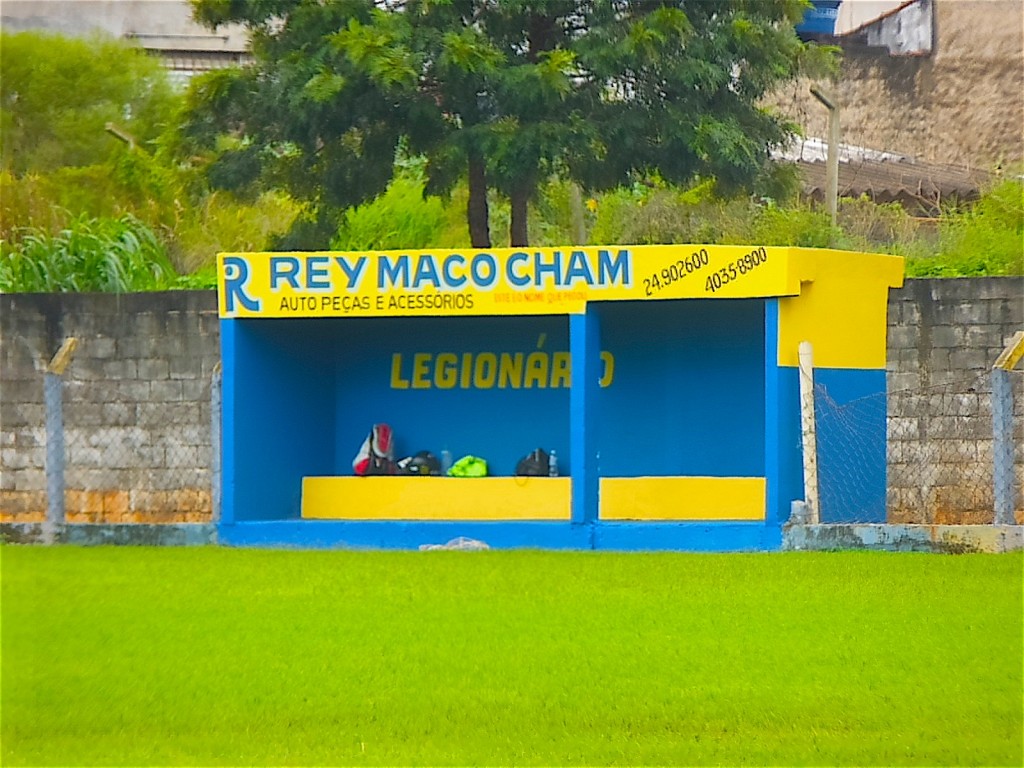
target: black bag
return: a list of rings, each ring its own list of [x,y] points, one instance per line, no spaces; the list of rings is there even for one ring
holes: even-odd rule
[[[518,476],[548,476],[550,468],[550,458],[548,453],[542,449],[538,448],[524,457],[518,462],[515,474]]]
[[[407,457],[398,461],[396,466],[400,474],[419,475],[441,475],[441,466],[439,461],[433,454],[428,451],[421,451],[412,456]]]

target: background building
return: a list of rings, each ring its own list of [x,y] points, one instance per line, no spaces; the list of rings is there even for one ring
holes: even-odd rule
[[[843,143],[902,155],[919,161],[985,169],[1010,166],[1024,162],[1024,4],[1019,0],[913,0],[901,3],[872,0],[843,0],[837,10],[835,34],[818,38],[841,47],[843,56],[837,80],[828,86],[840,103]],[[781,90],[772,101],[804,128],[805,137],[827,137],[827,112],[810,93],[808,81],[798,81]]]
[[[33,30],[47,31],[72,36],[85,36],[96,33],[137,41],[140,46],[160,58],[171,72],[174,80],[184,82],[193,74],[245,62],[248,57],[248,39],[246,31],[239,25],[226,25],[213,32],[193,21],[188,0],[4,0],[0,5],[0,28],[10,32]]]

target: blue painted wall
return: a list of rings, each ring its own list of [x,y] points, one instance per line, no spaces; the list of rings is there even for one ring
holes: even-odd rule
[[[570,474],[569,415],[569,388],[461,388],[391,389],[392,354],[403,354],[403,377],[409,381],[414,353],[455,353],[461,360],[463,353],[529,353],[537,351],[539,338],[544,334],[543,353],[569,352],[568,316],[511,317],[425,318],[379,318],[339,320],[335,358],[335,460],[331,472],[344,475],[352,474],[351,462],[374,422],[389,423],[395,434],[396,458],[426,449],[438,455],[447,447],[456,459],[469,453],[487,459],[491,475],[513,475],[518,460],[537,447],[557,450],[561,474]]]
[[[789,519],[792,501],[804,499],[803,482],[803,459],[799,388],[799,370],[794,367],[777,367],[778,393],[777,402],[778,416],[777,429],[778,451],[778,464],[775,482],[776,487],[774,517],[774,522],[783,523]]]
[[[764,301],[695,300],[651,302],[612,302],[595,305],[601,321],[601,347],[615,356],[614,384],[598,392],[598,440],[602,476],[763,476],[765,472]]]
[[[233,369],[234,402],[232,411],[225,409],[224,427],[235,449],[232,464],[233,477],[225,477],[225,483],[233,483],[233,508],[235,521],[299,518],[300,514],[301,480],[304,475],[331,473],[334,463],[334,397],[333,329],[319,320],[221,320],[234,325],[232,358],[225,357],[225,380]]]
[[[884,523],[886,519],[886,370],[850,370],[822,369],[815,372],[816,388],[815,412],[817,432],[820,514],[822,523]]]

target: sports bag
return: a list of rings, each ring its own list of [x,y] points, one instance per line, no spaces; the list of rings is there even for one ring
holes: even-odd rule
[[[393,436],[391,428],[386,424],[374,424],[353,461],[353,469],[356,475],[362,476],[373,475],[389,475],[396,474],[397,469],[393,457]]]
[[[518,476],[548,476],[550,469],[550,456],[543,448],[537,448],[529,454],[523,457],[517,464],[515,474]]]
[[[411,456],[399,460],[396,465],[399,474],[415,475],[441,475],[441,465],[437,457],[428,451],[421,451]]]
[[[487,475],[488,469],[486,460],[472,455],[467,455],[455,462],[448,472],[448,476],[453,477],[483,477]]]

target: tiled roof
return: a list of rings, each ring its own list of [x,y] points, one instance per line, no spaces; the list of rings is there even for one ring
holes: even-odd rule
[[[839,196],[844,197],[858,197],[865,195],[876,202],[899,202],[909,209],[935,214],[943,203],[976,199],[984,188],[993,180],[993,174],[987,171],[949,165],[932,164],[914,161],[885,161],[863,159],[839,163]],[[824,199],[826,187],[826,163],[818,161],[797,161],[803,183],[803,193],[818,199]]]

